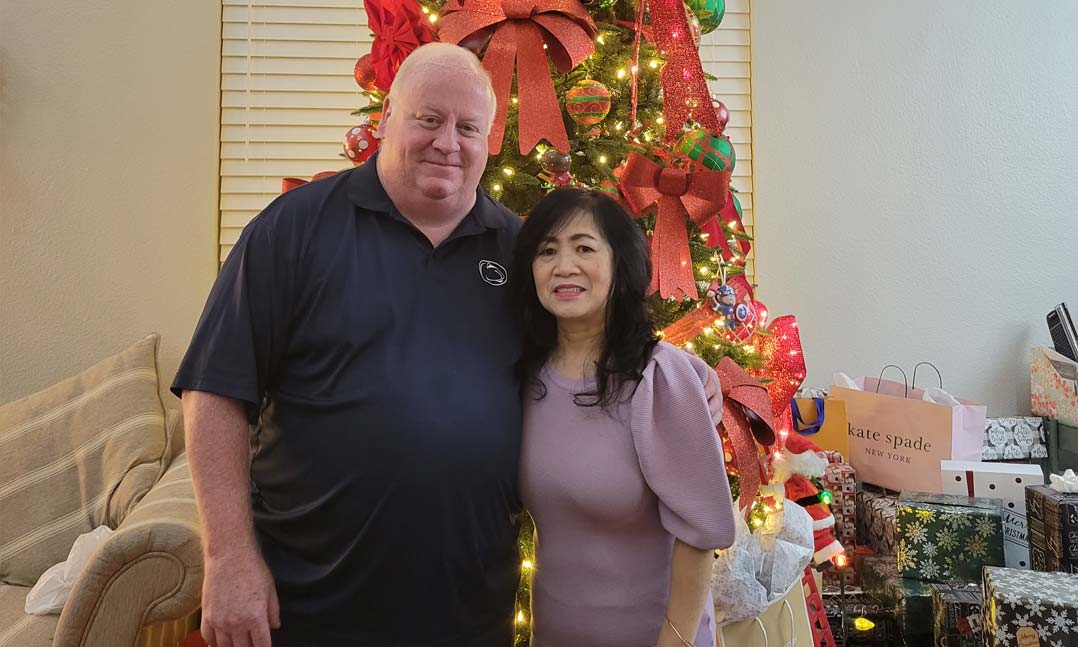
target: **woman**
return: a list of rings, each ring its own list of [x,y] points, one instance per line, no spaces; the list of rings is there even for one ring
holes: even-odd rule
[[[598,192],[567,188],[555,190],[535,207],[519,233],[511,272],[511,298],[524,336],[521,369],[525,406],[520,472],[521,497],[536,523],[536,568],[532,585],[533,647],[621,646],[710,647],[716,643],[709,583],[714,549],[728,547],[734,540],[734,514],[720,441],[713,424],[704,391],[708,368],[702,361],[657,339],[644,301],[652,272],[644,239],[630,217],[612,198]]]

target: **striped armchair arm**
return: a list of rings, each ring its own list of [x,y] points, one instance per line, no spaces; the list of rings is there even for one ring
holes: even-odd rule
[[[197,508],[186,455],[181,453],[147,495],[134,507],[109,539],[96,554],[76,582],[59,620],[54,637],[53,647],[135,647],[143,626],[184,618],[199,608],[203,571]]]

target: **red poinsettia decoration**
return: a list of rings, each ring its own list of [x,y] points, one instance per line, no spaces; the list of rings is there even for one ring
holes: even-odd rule
[[[364,4],[368,17],[369,25],[375,36],[371,49],[371,57],[374,67],[376,87],[384,91],[388,91],[401,64],[408,55],[422,45],[435,40],[427,21],[414,0],[365,0]]]

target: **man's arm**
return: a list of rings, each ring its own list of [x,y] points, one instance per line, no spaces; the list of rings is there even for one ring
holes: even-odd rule
[[[201,520],[205,569],[202,599],[202,636],[215,647],[270,647],[269,629],[279,627],[279,608],[273,579],[260,554],[254,534],[250,495],[248,426],[243,402],[206,392],[186,390],[182,397],[187,451]]]

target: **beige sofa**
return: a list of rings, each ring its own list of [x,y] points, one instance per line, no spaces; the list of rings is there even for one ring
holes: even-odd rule
[[[202,579],[202,561],[196,505],[182,439],[182,423],[178,412],[164,410],[158,391],[156,360],[157,336],[150,336],[82,373],[41,392],[0,407],[0,647],[133,647],[137,646],[172,647],[196,627]],[[116,530],[96,552],[76,582],[60,615],[30,615],[23,612],[27,593],[46,568],[65,560],[75,537],[103,524]]]

